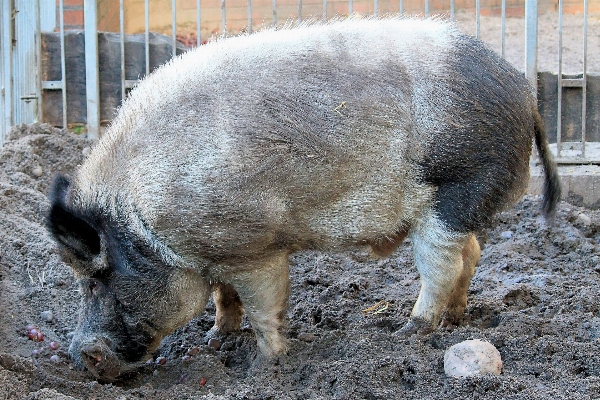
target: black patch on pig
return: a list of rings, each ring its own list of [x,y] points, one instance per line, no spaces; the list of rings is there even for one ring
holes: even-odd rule
[[[96,229],[81,215],[69,207],[66,202],[67,194],[70,183],[67,177],[63,175],[57,175],[54,180],[49,191],[50,209],[46,221],[47,227],[57,241],[69,249],[76,255],[81,258],[87,260],[100,253],[100,238]]]
[[[462,36],[448,60],[449,64],[448,78],[441,90],[449,88],[450,92],[438,94],[451,98],[453,108],[441,111],[446,113],[445,127],[439,132],[433,133],[434,141],[430,143],[423,161],[419,163],[425,181],[438,187],[435,208],[440,218],[450,230],[460,232],[474,232],[490,224],[493,215],[516,199],[526,184],[529,159],[535,126],[529,85],[524,76],[505,61],[489,50],[478,39]]]
[[[127,226],[120,226],[117,222],[110,220],[104,220],[102,230],[106,245],[106,253],[109,266],[108,274],[97,277],[106,284],[114,299],[115,304],[113,309],[115,314],[112,318],[118,322],[112,328],[111,336],[115,339],[115,351],[127,362],[137,362],[147,355],[150,346],[153,342],[155,335],[159,330],[157,326],[161,321],[154,322],[156,318],[154,307],[157,296],[166,295],[167,285],[168,280],[173,270],[148,243],[131,232]]]

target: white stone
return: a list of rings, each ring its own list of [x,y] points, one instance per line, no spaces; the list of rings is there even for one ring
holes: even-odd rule
[[[502,360],[499,352],[491,343],[478,339],[474,339],[461,342],[449,348],[446,352],[444,358],[444,370],[447,376],[462,377],[486,374],[500,375],[502,368]]]
[[[32,175],[33,175],[36,177],[41,177],[43,173],[43,170],[40,165],[33,167],[31,171]]]
[[[513,234],[513,232],[511,231],[505,231],[501,233],[500,236],[505,239],[508,239],[512,238]]]
[[[40,315],[43,320],[47,322],[52,322],[53,320],[53,315],[52,311],[48,310],[49,311],[42,311]]]
[[[590,217],[585,214],[581,213],[580,213],[577,218],[578,222],[579,222],[585,226],[589,226],[591,223],[592,222]]]

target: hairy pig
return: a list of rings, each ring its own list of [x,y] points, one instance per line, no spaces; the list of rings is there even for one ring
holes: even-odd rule
[[[528,185],[530,157],[534,141],[546,172],[543,212],[551,218],[560,197],[560,185],[531,86],[522,74],[474,38],[460,33],[452,23],[429,19],[387,18],[337,21],[217,40],[177,57],[142,80],[119,109],[119,113],[73,177],[57,176],[51,189],[48,226],[80,284],[82,296],[80,320],[69,351],[76,363],[108,382],[149,358],[163,338],[204,310],[211,292],[216,305],[216,320],[209,336],[239,330],[244,311],[249,316],[261,353],[269,358],[286,352],[286,341],[281,331],[289,294],[289,255],[300,250],[342,251],[357,246],[368,246],[379,256],[389,256],[407,236],[411,238],[415,263],[422,285],[409,320],[400,334],[434,330],[440,322],[457,322],[465,310],[468,288],[481,252],[475,233],[490,224],[494,214],[518,202]]]

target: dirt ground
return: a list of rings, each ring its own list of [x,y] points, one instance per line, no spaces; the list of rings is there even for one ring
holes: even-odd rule
[[[338,254],[304,252],[291,257],[292,295],[289,303],[287,335],[290,339],[290,352],[274,364],[264,364],[258,359],[255,339],[246,320],[244,332],[226,339],[217,350],[202,343],[204,335],[214,322],[214,306],[210,302],[205,312],[164,340],[156,356],[166,357],[165,365],[151,363],[114,384],[101,384],[71,366],[66,350],[77,322],[79,300],[76,283],[68,267],[60,261],[56,247],[42,225],[48,203],[44,194],[55,172],[70,173],[84,158],[92,144],[84,138],[43,125],[14,127],[0,155],[0,399],[310,399],[444,399],[448,398],[505,399],[600,399],[600,377],[600,212],[560,203],[555,225],[549,228],[540,217],[538,197],[526,197],[512,209],[497,216],[497,226],[482,233],[486,245],[469,293],[469,302],[463,323],[459,327],[442,328],[429,335],[398,338],[391,335],[406,322],[420,286],[407,241],[387,260],[373,260],[363,251]],[[498,347],[504,363],[502,375],[452,379],[444,375],[443,355],[451,345],[471,338],[483,338]],[[45,336],[43,343],[29,340],[25,334],[26,325],[34,323]],[[388,308],[376,314],[362,312],[381,301],[389,302]],[[184,358],[190,348],[199,346],[198,354]],[[49,348],[51,340],[59,344],[57,351]]]

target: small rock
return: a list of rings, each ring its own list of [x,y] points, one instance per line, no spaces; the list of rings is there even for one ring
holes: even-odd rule
[[[50,357],[50,361],[54,363],[59,363],[61,362],[61,358],[57,355],[53,355]]]
[[[585,214],[581,213],[580,213],[577,218],[577,221],[583,225],[587,227],[587,226],[591,225],[592,222],[590,217]]]
[[[86,157],[90,154],[91,150],[91,147],[87,146],[83,148],[82,151],[83,156]]]
[[[76,332],[75,331],[71,331],[66,334],[66,338],[69,340],[73,340],[72,339],[75,335]]]
[[[33,167],[31,171],[32,175],[36,177],[41,177],[43,173],[43,170],[40,165]]]
[[[210,338],[208,342],[208,346],[214,349],[215,350],[219,350],[221,346],[221,345],[220,341],[214,338]]]
[[[305,342],[312,342],[316,340],[316,336],[314,334],[310,333],[301,333],[298,335],[298,339]]]
[[[235,343],[231,341],[223,343],[221,347],[220,346],[220,351],[230,351],[234,349],[235,345]]]
[[[512,238],[513,234],[513,232],[511,231],[505,231],[500,234],[500,237],[504,239],[508,239]]]
[[[155,360],[155,364],[158,365],[165,365],[167,361],[167,359],[165,357],[161,356]]]
[[[53,321],[53,315],[52,311],[48,311],[43,311],[40,315],[41,317],[44,321],[49,323]]]
[[[486,374],[500,375],[502,368],[502,362],[500,354],[496,348],[490,343],[478,339],[461,342],[449,348],[444,355],[444,370],[447,376],[462,377]]]

